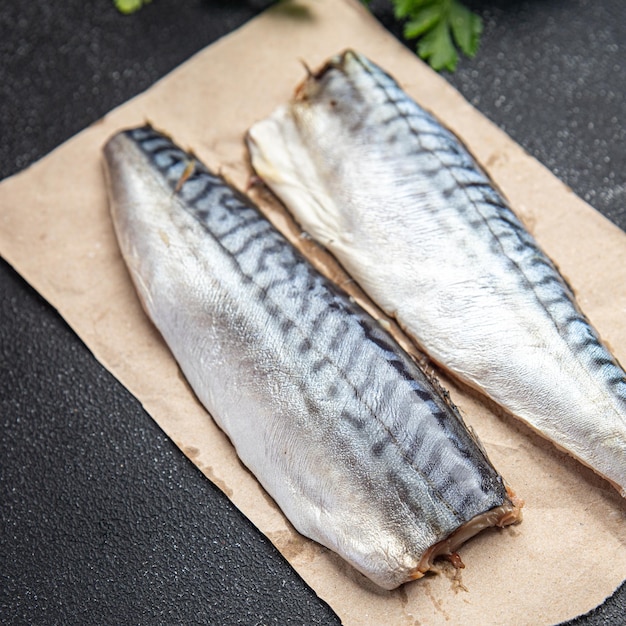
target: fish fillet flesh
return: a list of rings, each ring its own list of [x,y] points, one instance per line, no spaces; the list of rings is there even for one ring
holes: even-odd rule
[[[428,571],[435,556],[453,554],[461,543],[487,526],[503,526],[520,520],[517,502],[444,392],[424,374],[378,323],[312,267],[246,198],[151,126],[119,132],[104,148],[111,213],[120,248],[143,306],[167,343],[195,393],[233,443],[238,454],[299,532],[334,550],[377,584],[389,590]]]
[[[247,140],[256,174],[277,194],[306,231],[332,253],[372,299],[406,331],[436,361],[604,477],[626,497],[626,375],[580,309],[569,286],[459,139],[403,92],[394,79],[362,55],[350,50],[331,59],[318,73],[308,75],[291,101],[251,128]]]

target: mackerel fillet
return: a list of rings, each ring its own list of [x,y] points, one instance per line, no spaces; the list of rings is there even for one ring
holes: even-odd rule
[[[144,308],[168,344],[195,393],[233,443],[241,460],[255,475],[298,531],[335,551],[380,586],[390,589],[426,573],[436,556],[452,554],[461,543],[487,526],[503,526],[519,520],[519,508],[453,405],[376,322],[309,264],[247,199],[153,128],[146,126],[116,134],[104,148],[112,217],[120,248]]]
[[[572,290],[459,140],[412,100],[389,75],[361,55],[350,51],[333,58],[299,87],[292,101],[249,130],[248,142],[255,171],[281,199],[311,236],[327,247],[376,303],[399,323],[433,359],[607,479],[626,497],[626,375],[577,305]]]

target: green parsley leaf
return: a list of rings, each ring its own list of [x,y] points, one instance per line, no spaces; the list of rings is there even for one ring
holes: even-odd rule
[[[482,31],[482,23],[481,19],[455,0],[453,0],[450,9],[450,24],[454,40],[463,53],[469,57],[474,57],[477,51]]]
[[[394,14],[397,19],[401,19],[406,17],[410,18],[414,16],[419,10],[421,8],[431,4],[438,4],[437,0],[392,0],[394,7]]]
[[[114,4],[118,11],[122,13],[127,15],[135,12],[139,10],[144,4],[148,4],[151,0],[113,0]]]
[[[412,19],[405,24],[403,33],[406,39],[411,39],[416,38],[429,31],[441,20],[441,7],[437,5],[430,5],[422,8],[413,14]]]
[[[423,36],[418,43],[417,50],[420,57],[428,62],[432,68],[438,71],[445,69],[451,72],[455,71],[458,60],[458,55],[452,41],[449,26],[446,20],[442,19],[435,26],[435,27]]]
[[[396,19],[406,19],[403,32],[406,39],[417,39],[417,51],[420,57],[425,60],[437,71],[442,70],[455,71],[458,61],[458,53],[455,45],[468,57],[474,57],[479,47],[482,24],[480,17],[470,11],[458,0],[392,0]]]

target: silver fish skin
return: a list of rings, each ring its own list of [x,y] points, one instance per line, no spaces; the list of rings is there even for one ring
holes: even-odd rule
[[[427,378],[378,323],[313,268],[246,198],[159,132],[148,126],[117,133],[104,148],[112,219],[122,253],[145,310],[163,336],[198,398],[232,441],[242,462],[250,469],[298,531],[335,551],[382,588],[391,589],[426,572],[438,554],[450,554],[466,539],[487,526],[503,526],[519,520],[519,511],[501,478],[442,391]]]
[[[561,448],[610,481],[626,498],[626,375],[578,306],[572,290],[459,139],[403,92],[394,79],[362,55],[350,50],[333,58],[299,87],[292,101],[252,127],[247,138],[254,169],[283,202],[309,234],[327,248],[380,307],[397,321],[436,362],[489,397]]]

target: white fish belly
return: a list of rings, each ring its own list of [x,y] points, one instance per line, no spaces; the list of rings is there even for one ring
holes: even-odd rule
[[[501,478],[495,471],[453,407],[378,324],[312,268],[247,200],[152,128],[144,127],[116,135],[105,148],[113,219],[121,250],[145,309],[165,339],[196,394],[234,444],[239,455],[299,531],[335,551],[382,587],[390,588],[422,575],[438,552],[451,551],[463,539],[488,525],[503,525],[520,519]]]
[[[399,323],[432,358],[613,483],[626,496],[626,375],[580,310],[568,285],[458,139],[408,97],[389,75],[357,53],[348,52],[333,59],[299,88],[294,100],[249,129],[248,142],[255,170],[312,236],[329,249],[376,303]]]

